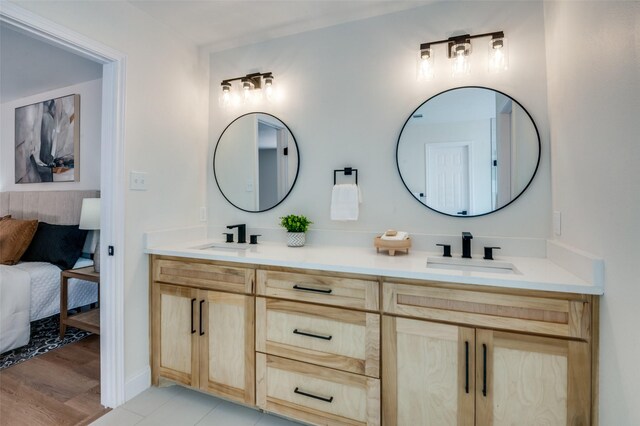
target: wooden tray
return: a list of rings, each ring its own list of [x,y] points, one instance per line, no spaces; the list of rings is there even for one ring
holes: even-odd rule
[[[384,240],[379,236],[374,238],[374,246],[379,254],[380,249],[387,250],[389,255],[394,256],[396,251],[404,251],[408,254],[410,249],[412,245],[412,240],[409,238],[402,240]]]

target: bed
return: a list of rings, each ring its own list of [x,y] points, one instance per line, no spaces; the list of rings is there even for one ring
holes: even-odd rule
[[[41,262],[21,262],[13,266],[0,265],[0,353],[25,345],[29,342],[30,332],[30,322],[51,316],[59,313],[60,281],[60,268],[53,264]],[[71,225],[79,223],[80,213],[83,198],[99,198],[99,191],[36,191],[32,192],[0,192],[0,217],[8,214],[17,219],[36,219],[40,221],[58,225]],[[97,286],[89,282],[71,278],[69,282],[69,309],[87,305],[96,302],[98,298]],[[79,258],[74,268],[86,267],[92,264],[91,259]]]

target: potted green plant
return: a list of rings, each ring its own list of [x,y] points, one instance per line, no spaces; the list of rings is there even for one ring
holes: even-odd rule
[[[287,245],[291,247],[299,247],[304,246],[306,239],[306,232],[309,226],[312,222],[306,217],[303,215],[288,215],[280,218],[280,225],[288,231],[287,238]]]

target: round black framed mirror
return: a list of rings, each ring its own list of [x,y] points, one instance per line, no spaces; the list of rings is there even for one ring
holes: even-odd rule
[[[213,159],[213,171],[217,185],[225,199],[236,208],[249,212],[263,212],[271,209],[279,204],[288,196],[296,182],[300,165],[300,158],[296,140],[289,128],[275,116],[260,112],[251,112],[243,115],[235,119],[225,128],[217,142]]]
[[[403,126],[398,139],[396,150],[396,160],[399,174],[405,186],[415,199],[430,209],[446,215],[458,217],[473,217],[489,214],[505,207],[517,199],[530,185],[537,171],[540,160],[541,146],[539,132],[531,116],[519,102],[504,93],[484,87],[470,86],[451,89],[440,93],[428,99],[411,114]]]

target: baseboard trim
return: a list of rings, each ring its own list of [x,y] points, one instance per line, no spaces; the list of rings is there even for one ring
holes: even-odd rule
[[[151,383],[151,370],[149,365],[142,370],[135,374],[130,378],[126,380],[125,387],[125,401],[128,401],[144,391],[150,387]]]

